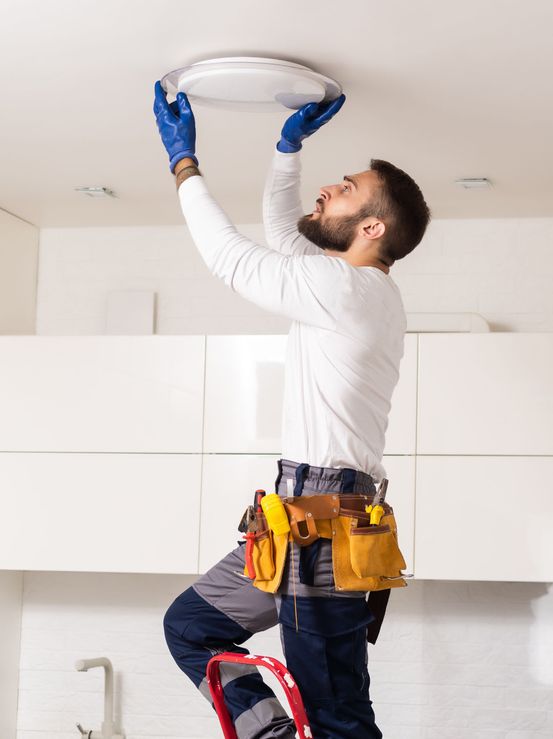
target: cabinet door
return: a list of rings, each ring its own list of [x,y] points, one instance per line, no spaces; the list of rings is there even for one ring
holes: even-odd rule
[[[415,542],[415,574],[418,579],[523,581],[549,582],[553,580],[553,545],[551,535],[551,522],[553,518],[553,496],[550,482],[553,475],[553,458],[539,457],[446,457],[431,456],[417,458]]]
[[[264,489],[268,494],[275,492],[275,483],[278,473],[278,455],[246,455],[212,454],[203,456],[201,525],[200,548],[200,572],[204,572],[237,546],[243,535],[237,529],[241,516],[248,505],[253,503],[256,489]]]
[[[207,336],[204,438],[204,452],[215,453],[278,453],[281,448],[284,366],[287,336],[274,335],[268,336]]]
[[[201,452],[205,338],[201,336],[177,337],[131,337],[119,336],[39,337],[0,337],[0,451],[105,452]]]
[[[210,453],[277,453],[281,446],[285,354],[287,336],[207,336],[206,365],[206,391],[204,434],[204,451]],[[415,450],[417,350],[417,335],[406,335],[405,340],[405,351],[400,370],[400,379],[394,391],[388,429],[386,435],[386,454],[413,454]]]
[[[417,391],[417,364],[418,336],[414,334],[406,334],[404,345],[404,354],[400,366],[400,378],[392,396],[388,427],[386,433],[385,454],[414,454],[416,445],[416,413]]]
[[[419,378],[417,454],[553,455],[553,334],[494,333],[463,335],[420,335],[419,340]]]
[[[1,453],[0,458],[0,487],[2,491],[0,523],[0,568],[19,570],[50,570],[161,573],[197,573],[198,550],[201,455],[125,454],[22,454]]]

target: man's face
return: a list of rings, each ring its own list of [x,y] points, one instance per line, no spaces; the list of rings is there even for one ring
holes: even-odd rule
[[[377,192],[380,186],[377,173],[370,170],[356,174],[344,176],[342,183],[322,187],[313,212],[300,218],[297,225],[299,232],[322,249],[343,252],[347,252],[355,238],[360,222],[364,219],[359,214],[360,209],[370,201]]]

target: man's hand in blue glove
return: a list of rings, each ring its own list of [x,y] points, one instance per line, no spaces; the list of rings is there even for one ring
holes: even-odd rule
[[[170,104],[159,80],[155,84],[155,97],[153,109],[161,138],[169,156],[171,173],[173,172],[178,161],[186,157],[190,158],[198,165],[198,161],[195,155],[195,145],[196,133],[194,116],[187,97],[185,93],[179,92],[174,102]]]
[[[316,103],[308,103],[293,114],[286,120],[281,133],[281,138],[277,144],[277,149],[283,153],[298,152],[302,147],[301,141],[315,132],[338,112],[347,97],[343,94],[333,101]]]

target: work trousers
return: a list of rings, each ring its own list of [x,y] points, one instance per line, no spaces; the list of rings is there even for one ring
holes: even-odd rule
[[[315,739],[381,739],[383,735],[376,723],[369,692],[367,627],[376,620],[368,605],[365,593],[336,591],[334,585],[330,539],[319,539],[314,544],[300,549],[294,542],[290,544],[281,586],[275,595],[259,591],[244,574],[245,547],[243,542],[176,598],[165,614],[164,627],[168,647],[177,664],[207,699],[211,700],[205,674],[208,661],[217,653],[231,651],[247,654],[248,650],[241,646],[250,636],[278,624],[287,665],[299,687]],[[294,724],[255,666],[223,663],[221,670],[225,699],[239,739],[262,739],[291,737],[295,735]],[[339,493],[375,495],[376,487],[371,475],[348,468],[325,468],[279,459],[275,491],[282,496]]]

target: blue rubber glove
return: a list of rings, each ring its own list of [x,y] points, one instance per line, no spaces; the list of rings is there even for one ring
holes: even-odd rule
[[[302,147],[301,141],[315,132],[338,112],[347,97],[343,94],[333,101],[314,103],[308,103],[293,114],[286,120],[281,133],[281,138],[277,144],[277,149],[283,153],[298,152]]]
[[[170,104],[159,80],[155,84],[155,97],[153,109],[161,138],[169,156],[171,173],[173,172],[177,162],[186,157],[192,158],[198,167],[198,161],[195,155],[195,145],[196,133],[194,116],[187,97],[185,93],[179,92],[174,102]]]

